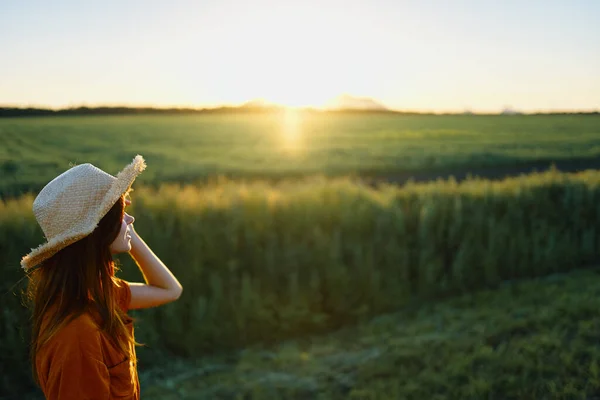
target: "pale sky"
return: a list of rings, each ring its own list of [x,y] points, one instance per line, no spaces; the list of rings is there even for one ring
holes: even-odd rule
[[[600,110],[600,0],[507,0],[436,0],[321,0],[95,1],[52,1],[0,0],[0,106],[40,106],[56,108],[85,105],[171,106],[204,107],[239,104],[258,98],[293,106],[319,106],[341,94],[374,98],[388,107],[403,110],[452,111],[497,111],[507,106],[523,111]]]

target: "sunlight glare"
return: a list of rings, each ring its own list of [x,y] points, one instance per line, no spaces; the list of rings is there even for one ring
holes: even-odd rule
[[[302,146],[301,140],[302,138],[302,134],[301,130],[302,120],[299,109],[292,107],[286,107],[283,112],[282,121],[282,139],[283,143],[282,146],[285,151],[289,153],[298,153]]]

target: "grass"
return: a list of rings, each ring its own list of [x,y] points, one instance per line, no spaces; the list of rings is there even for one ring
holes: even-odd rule
[[[192,359],[169,357],[152,359],[140,364],[140,378],[143,399],[197,399],[444,399],[598,399],[600,395],[600,348],[597,343],[600,331],[600,268],[594,267],[530,280],[506,282],[500,288],[463,295],[445,301],[415,304],[398,312],[377,317],[357,326],[343,329],[327,335],[303,337],[267,347],[255,346],[215,356]],[[41,399],[38,392],[21,398]]]
[[[201,357],[193,360],[173,357],[155,359],[139,365],[143,399],[270,399],[571,399],[596,399],[600,397],[600,348],[597,343],[600,331],[600,269],[595,267],[524,281],[506,282],[499,289],[482,291],[453,298],[445,301],[416,304],[393,314],[382,315],[363,324],[326,335],[299,338],[268,347],[255,346],[213,357]],[[22,398],[39,399],[39,393]]]
[[[150,167],[138,180],[146,185],[168,181],[188,182],[210,179],[216,175],[239,177],[285,177],[310,174],[345,175],[392,175],[399,172],[508,165],[537,160],[550,162],[565,159],[596,157],[600,155],[600,116],[421,116],[309,114],[291,115],[275,114],[240,114],[196,116],[104,116],[25,118],[0,118],[0,196],[16,195],[28,191],[38,191],[47,182],[74,163],[90,162],[111,173],[116,173],[138,152],[146,157]]]
[[[131,213],[136,216],[136,229],[186,288],[181,300],[162,307],[132,313],[140,319],[135,336],[149,347],[139,351],[141,363],[152,363],[159,352],[203,358],[208,354],[259,344],[268,345],[292,338],[333,331],[407,306],[417,301],[440,299],[497,286],[508,280],[538,277],[571,270],[599,259],[600,175],[596,170],[567,175],[554,170],[495,182],[477,179],[462,182],[448,181],[373,188],[345,179],[294,181],[277,185],[255,182],[249,184],[227,181],[208,187],[161,185],[158,190],[136,185]],[[0,289],[10,295],[2,298],[4,323],[0,325],[0,350],[11,369],[1,374],[0,384],[16,389],[27,385],[26,337],[27,313],[19,306],[18,297],[11,295],[13,283],[23,276],[17,262],[26,251],[43,240],[31,212],[32,195],[0,203],[0,270],[4,279]],[[131,281],[143,280],[130,258],[124,255],[122,276]]]
[[[500,291],[466,295],[447,302],[429,303],[326,336],[307,337],[408,305],[414,298],[435,298],[497,285],[504,280],[564,271],[598,255],[598,174],[592,172],[573,177],[548,173],[495,183],[479,181],[371,189],[346,180],[291,181],[283,184],[223,182],[201,187],[158,184],[165,181],[193,181],[218,175],[283,177],[321,172],[328,174],[392,174],[399,171],[504,165],[527,161],[598,157],[600,153],[600,118],[596,116],[442,116],[308,116],[294,133],[293,118],[279,115],[170,117],[160,116],[34,118],[0,120],[0,269],[4,270],[3,322],[0,333],[3,342],[2,385],[26,386],[28,375],[23,342],[26,319],[10,287],[21,275],[17,260],[42,239],[31,213],[31,195],[2,204],[2,196],[38,189],[71,163],[91,162],[114,174],[138,152],[147,157],[149,168],[136,183],[134,211],[144,237],[184,283],[187,298],[161,309],[144,311],[138,337],[156,348],[139,350],[142,366],[160,365],[159,371],[143,371],[144,398],[373,398],[458,399],[539,398],[589,399],[600,396],[598,334],[598,275],[593,271],[505,286]],[[244,351],[204,357],[208,348],[231,349],[261,340],[272,343],[291,337],[302,337],[269,347],[247,347]],[[181,358],[168,365],[167,351],[198,356],[197,361]]]
[[[526,281],[505,283],[500,289],[465,295],[443,302],[429,303],[378,317],[358,327],[344,329],[332,334],[287,341],[272,347],[251,347],[229,355],[192,361],[180,359],[164,363],[158,360],[141,373],[143,398],[151,399],[431,399],[591,399],[600,397],[600,348],[597,343],[600,332],[600,269],[593,268]]]

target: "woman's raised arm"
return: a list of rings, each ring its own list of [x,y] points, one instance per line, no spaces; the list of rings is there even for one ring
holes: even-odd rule
[[[140,269],[147,284],[129,282],[131,293],[131,301],[128,309],[137,309],[154,307],[174,301],[180,297],[183,290],[182,286],[176,278],[164,264],[152,251],[135,230],[132,223],[130,226],[131,244],[130,254]]]

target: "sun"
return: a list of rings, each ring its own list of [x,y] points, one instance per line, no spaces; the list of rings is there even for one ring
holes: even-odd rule
[[[284,64],[277,68],[268,68],[252,70],[251,78],[239,87],[240,91],[251,93],[251,97],[264,99],[266,102],[293,108],[323,108],[337,93],[328,82],[327,78],[311,70],[308,61],[297,61],[293,63]],[[267,66],[270,62],[263,61]],[[272,64],[276,64],[272,59]]]

